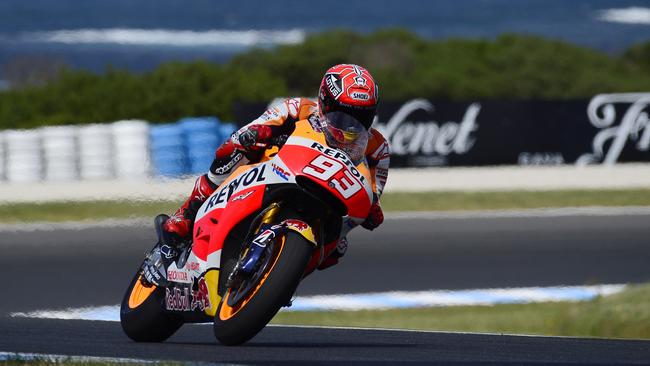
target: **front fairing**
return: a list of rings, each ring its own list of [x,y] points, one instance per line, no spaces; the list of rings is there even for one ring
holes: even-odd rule
[[[301,121],[296,124],[296,129],[277,155],[286,165],[296,177],[300,177],[315,182],[338,198],[347,207],[347,215],[354,220],[365,219],[369,213],[373,195],[369,170],[365,158],[356,166],[344,152],[327,146],[323,133],[314,130],[307,121]]]

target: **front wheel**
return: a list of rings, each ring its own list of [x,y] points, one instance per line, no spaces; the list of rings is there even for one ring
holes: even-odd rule
[[[166,313],[162,308],[164,301],[165,292],[163,288],[153,286],[147,287],[141,284],[139,272],[131,282],[121,303],[120,316],[120,320],[123,330],[128,337],[137,342],[161,342],[165,340],[175,333],[183,325],[183,320],[179,316]]]
[[[279,239],[274,253],[274,257],[269,263],[255,288],[248,293],[249,294],[232,306],[228,305],[228,299],[233,289],[228,289],[224,295],[215,315],[214,322],[214,331],[216,338],[224,345],[240,345],[255,336],[275,315],[281,307],[288,304],[300,281],[313,251],[313,245],[294,231],[288,231],[283,237]]]

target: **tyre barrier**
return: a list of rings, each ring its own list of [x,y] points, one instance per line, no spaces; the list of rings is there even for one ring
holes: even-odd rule
[[[81,180],[105,180],[115,177],[115,172],[113,158],[113,138],[110,124],[92,124],[78,127],[78,146],[79,168],[79,176]]]
[[[111,126],[115,148],[114,152],[115,172],[116,177],[122,179],[142,179],[149,176],[149,124],[141,120],[125,120],[114,122]]]
[[[222,143],[228,139],[229,139],[232,134],[237,131],[237,126],[233,123],[223,123],[223,122],[219,125],[219,129],[221,138],[221,143]]]
[[[219,121],[215,118],[204,117],[206,118],[186,118],[179,121],[179,124],[183,132],[184,143],[187,148],[188,164],[188,174],[201,174],[206,172],[209,168],[214,158],[215,151],[223,139],[220,132],[219,125]]]
[[[149,130],[151,158],[154,174],[158,176],[169,177],[175,177],[184,175],[188,172],[187,151],[184,143],[183,130],[181,126],[177,124],[165,124],[152,126]]]
[[[44,173],[44,179],[50,181],[71,181],[77,179],[78,175],[77,160],[76,134],[77,128],[70,126],[58,126],[56,127],[45,127],[40,130],[41,134],[43,151]]]
[[[235,124],[222,122],[213,117],[185,118],[171,124],[153,125],[141,120],[124,120],[111,123],[67,126],[53,126],[30,130],[10,130],[0,131],[0,182],[4,181],[18,183],[43,181],[63,182],[77,180],[101,180],[120,179],[141,180],[152,176],[175,177],[198,174],[207,171],[214,157],[215,149],[236,130]]]
[[[5,132],[6,145],[6,177],[9,182],[21,183],[34,182],[38,181],[42,179],[42,165],[41,142],[39,130],[10,130]]]
[[[5,180],[5,163],[6,159],[5,154],[5,133],[1,131],[0,132],[0,181]]]

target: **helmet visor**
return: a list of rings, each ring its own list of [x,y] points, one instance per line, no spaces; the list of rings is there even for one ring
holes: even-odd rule
[[[351,158],[352,162],[356,165],[364,159],[369,136],[367,130],[362,123],[350,115],[342,112],[330,112],[323,116],[325,126],[324,131],[327,143],[330,147],[335,148],[344,152]]]

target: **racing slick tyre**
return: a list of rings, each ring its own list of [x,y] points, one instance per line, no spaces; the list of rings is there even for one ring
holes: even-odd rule
[[[314,249],[313,245],[300,235],[292,231],[288,231],[278,242],[278,248],[275,252],[274,258],[269,263],[255,288],[234,306],[228,305],[228,298],[233,290],[231,288],[226,291],[214,317],[214,333],[217,339],[224,345],[238,345],[247,341],[257,334],[275,315],[280,308],[288,304],[300,281]]]
[[[121,303],[120,316],[121,325],[123,330],[128,337],[137,342],[161,342],[167,339],[177,331],[183,325],[183,320],[178,316],[171,314],[165,313],[162,308],[164,301],[165,292],[163,288],[159,288],[155,286],[147,287],[142,284],[140,280],[140,275],[136,274],[129,286]]]

